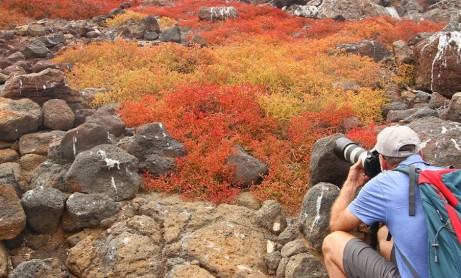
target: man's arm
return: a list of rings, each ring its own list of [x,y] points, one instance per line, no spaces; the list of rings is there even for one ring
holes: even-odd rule
[[[345,183],[340,191],[340,193],[333,205],[331,212],[330,223],[330,231],[349,231],[358,226],[361,222],[361,220],[349,211],[348,206],[354,199],[358,190],[368,181],[368,177],[364,174],[364,170],[361,163],[360,159],[354,165],[350,167],[349,173]]]

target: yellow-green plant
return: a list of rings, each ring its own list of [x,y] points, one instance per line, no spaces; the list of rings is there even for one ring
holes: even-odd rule
[[[177,20],[173,19],[175,18],[168,17],[164,16],[166,17],[160,17],[157,21],[161,30],[163,30],[172,27],[176,24],[177,24]]]
[[[118,102],[137,99],[146,94],[157,94],[163,91],[172,91],[186,84],[251,84],[264,86],[271,94],[260,98],[261,104],[267,113],[279,119],[288,119],[302,111],[315,109],[318,105],[314,100],[326,97],[335,90],[332,84],[345,81],[355,83],[363,90],[374,87],[383,74],[379,65],[368,58],[355,55],[332,55],[327,52],[314,52],[309,41],[302,42],[280,42],[270,45],[263,40],[256,40],[211,48],[188,47],[177,44],[163,44],[151,47],[138,47],[136,43],[121,41],[98,43],[67,52],[55,59],[55,62],[75,63],[72,73],[68,76],[71,86],[82,89],[86,87],[105,87],[108,92],[96,98],[96,106],[105,102]],[[378,99],[374,102],[379,108],[379,92],[369,89],[366,94],[356,93],[352,95],[346,92],[334,93],[335,98],[346,96],[358,98],[370,95]],[[361,113],[364,119],[377,119],[368,112],[368,114]],[[335,44],[337,40],[323,42],[324,45]],[[377,114],[378,108],[366,110]],[[321,47],[318,41],[313,46]],[[357,101],[357,110],[361,101]]]
[[[398,84],[403,87],[408,86],[412,87],[415,83],[414,76],[415,78],[415,67],[414,65],[406,64],[401,64],[397,66],[397,71],[396,75],[393,76],[393,80]]]
[[[125,12],[121,14],[116,15],[114,18],[108,19],[106,20],[105,25],[108,27],[115,27],[120,26],[127,23],[128,22],[132,21],[133,22],[139,22],[144,18],[148,16],[148,15],[143,13],[137,12],[130,10],[125,10]]]

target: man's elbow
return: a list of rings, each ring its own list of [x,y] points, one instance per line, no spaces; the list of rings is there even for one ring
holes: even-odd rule
[[[354,221],[353,219],[347,220],[343,218],[338,218],[336,219],[331,219],[329,223],[329,228],[331,232],[340,231],[348,232],[352,230],[356,227],[357,227],[359,223]]]

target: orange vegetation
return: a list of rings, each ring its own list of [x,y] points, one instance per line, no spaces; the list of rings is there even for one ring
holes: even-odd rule
[[[433,32],[442,29],[442,24],[379,17],[350,22],[338,22],[331,20],[317,20],[295,17],[271,7],[251,5],[235,1],[176,0],[170,4],[137,6],[128,14],[106,23],[115,26],[132,17],[139,18],[145,15],[158,15],[165,19],[165,26],[177,23],[189,32],[187,36],[201,35],[211,46],[207,48],[168,43],[147,47],[139,47],[136,42],[119,41],[94,43],[66,51],[53,60],[57,63],[72,63],[74,68],[68,74],[68,82],[73,88],[104,87],[108,91],[96,97],[92,104],[96,106],[109,102],[121,102],[120,115],[128,126],[137,126],[154,121],[163,122],[172,136],[185,145],[188,155],[177,160],[177,171],[165,177],[154,177],[146,173],[144,179],[146,189],[181,193],[189,197],[218,202],[229,202],[242,189],[237,185],[231,185],[230,178],[234,169],[224,163],[236,144],[240,144],[251,154],[269,166],[269,174],[261,184],[251,189],[260,200],[275,199],[283,204],[288,212],[296,213],[309,185],[309,164],[314,142],[321,137],[340,132],[347,132],[347,136],[369,148],[373,145],[381,118],[381,108],[385,101],[380,88],[390,80],[408,84],[412,77],[412,68],[397,68],[398,78],[389,76],[390,72],[369,58],[355,55],[341,55],[333,51],[338,44],[366,39],[379,41],[389,46],[396,40],[406,40],[420,32]],[[198,9],[204,6],[235,6],[239,15],[237,19],[215,22],[200,21],[197,15]],[[357,117],[366,126],[344,131],[342,124],[347,117]],[[354,91],[341,87],[345,83],[356,84]]]

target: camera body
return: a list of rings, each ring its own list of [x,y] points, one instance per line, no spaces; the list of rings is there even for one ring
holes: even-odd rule
[[[381,168],[379,160],[379,154],[375,151],[368,151],[362,148],[356,143],[352,141],[345,137],[341,137],[336,140],[335,150],[334,150],[337,156],[349,162],[355,164],[361,158],[362,163],[365,173],[369,178],[373,178],[381,172]]]

